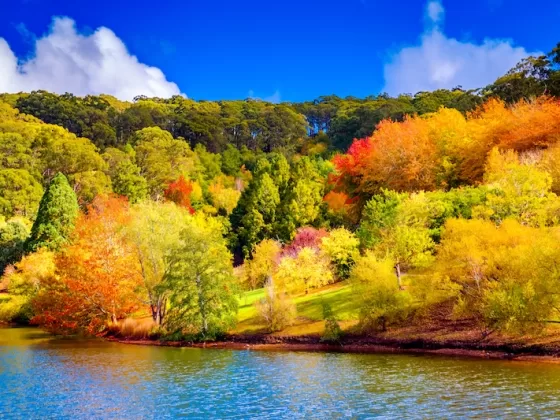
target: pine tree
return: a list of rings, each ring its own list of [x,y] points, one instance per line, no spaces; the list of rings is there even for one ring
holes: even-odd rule
[[[67,242],[70,235],[73,230],[75,221],[79,211],[76,194],[71,188],[65,175],[58,173],[52,180],[45,192],[40,203],[38,213],[25,247],[28,252],[33,252],[40,248],[46,248],[50,250],[54,250],[58,249]]]

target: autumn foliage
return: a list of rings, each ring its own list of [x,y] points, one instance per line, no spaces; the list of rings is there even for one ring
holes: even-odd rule
[[[164,195],[167,200],[171,201],[180,206],[186,208],[193,214],[195,212],[191,204],[191,195],[193,191],[193,186],[192,182],[188,181],[182,175],[175,181],[170,183],[164,192]]]
[[[129,221],[128,204],[125,198],[98,196],[88,208],[86,213],[81,215],[77,222],[72,244],[56,257],[56,276],[41,291],[34,300],[35,317],[32,321],[54,331],[73,331],[83,329],[91,333],[101,331],[108,321],[115,323],[138,309],[140,302],[134,292],[140,283],[140,270],[131,245],[125,240],[123,228]]]
[[[386,120],[379,123],[371,137],[354,141],[346,154],[337,156],[332,160],[339,174],[333,180],[338,190],[347,192],[353,197],[368,197],[379,192],[383,188],[399,191],[431,190],[481,182],[488,153],[495,147],[503,150],[510,149],[521,152],[549,147],[560,139],[560,102],[556,99],[544,96],[531,101],[523,100],[512,106],[507,106],[503,101],[492,99],[465,116],[458,111],[443,108],[432,114],[408,117],[401,122]]]

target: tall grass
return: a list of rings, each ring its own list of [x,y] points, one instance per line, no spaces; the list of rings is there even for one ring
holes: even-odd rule
[[[158,325],[154,322],[152,318],[145,318],[137,319],[131,318],[127,318],[118,323],[118,335],[124,338],[133,339],[148,339],[155,338],[154,335],[156,335],[158,330]]]

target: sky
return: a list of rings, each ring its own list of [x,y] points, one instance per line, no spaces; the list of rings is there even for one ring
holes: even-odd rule
[[[41,89],[62,93],[68,91],[78,95],[107,93],[128,101],[137,95],[168,97],[177,94],[200,100],[260,98],[274,102],[311,100],[322,95],[356,96],[361,97],[387,92],[392,95],[460,86],[467,89],[490,84],[524,57],[550,51],[560,40],[557,24],[560,20],[560,0],[543,0],[533,3],[517,0],[259,0],[161,0],[154,2],[124,0],[0,0],[0,92],[14,92]]]

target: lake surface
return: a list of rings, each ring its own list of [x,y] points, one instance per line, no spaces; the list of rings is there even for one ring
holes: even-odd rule
[[[504,418],[551,418],[560,416],[560,365],[408,355],[236,351],[232,350],[172,348],[127,345],[94,340],[55,339],[35,328],[0,329],[0,418],[168,418],[182,416],[193,418],[439,418],[461,417]]]

